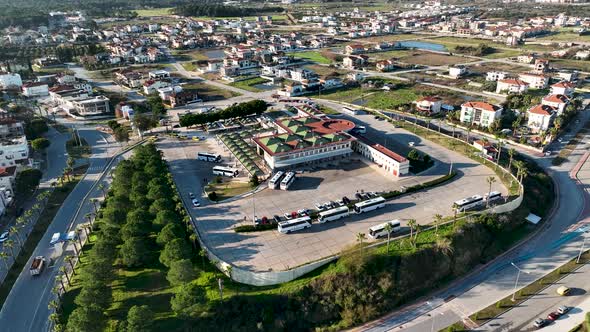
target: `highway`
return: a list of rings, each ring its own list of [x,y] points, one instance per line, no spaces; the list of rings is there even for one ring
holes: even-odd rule
[[[101,176],[108,162],[119,146],[108,140],[100,133],[93,129],[81,127],[79,133],[92,146],[92,156],[89,160],[90,166],[86,175],[67,198],[43,237],[37,246],[27,264],[19,276],[0,312],[0,324],[2,331],[11,332],[47,331],[49,327],[48,317],[51,313],[47,306],[54,296],[51,291],[55,281],[55,277],[59,272],[59,267],[64,264],[64,257],[71,252],[72,248],[67,248],[63,245],[53,247],[48,244],[53,233],[75,229],[75,225],[84,221],[84,215],[92,211],[93,207],[88,198],[98,197],[102,195],[99,189],[92,187]],[[33,278],[28,271],[32,258],[41,254],[47,258],[52,257],[55,261],[53,265],[47,269],[39,276]],[[56,168],[60,161],[55,161]]]

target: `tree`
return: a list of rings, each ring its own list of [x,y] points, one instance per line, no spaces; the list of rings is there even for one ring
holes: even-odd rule
[[[85,281],[85,283],[81,289],[80,293],[76,297],[74,301],[79,307],[87,307],[85,306],[95,305],[102,310],[106,310],[109,306],[111,302],[111,289],[102,282],[94,281]]]
[[[259,184],[259,179],[257,175],[255,174],[253,174],[250,178],[250,183],[251,187],[256,188],[260,183]]]
[[[37,169],[30,168],[22,171],[17,174],[15,181],[16,192],[22,195],[27,196],[38,186],[42,177],[42,172]]]
[[[1,258],[7,271],[9,270],[9,267],[7,261],[10,256],[6,253],[6,252],[2,251],[0,253],[0,260]]]
[[[202,267],[204,270],[205,266],[205,259],[207,255],[205,250],[204,249],[200,249],[198,253],[198,254],[201,258],[202,262]]]
[[[172,310],[181,317],[186,318],[196,317],[203,309],[203,305],[205,304],[205,290],[193,281],[178,288],[170,302]]]
[[[127,317],[127,332],[148,332],[153,330],[152,327],[154,319],[154,314],[150,308],[146,305],[139,306],[134,304],[129,310]]]
[[[21,249],[23,245],[23,242],[20,236],[19,231],[20,230],[19,227],[13,226],[9,228],[10,233],[14,234],[16,235],[18,244]]]
[[[129,139],[129,130],[126,128],[122,126],[121,126],[114,129],[113,132],[115,139],[119,142],[127,142]]]
[[[511,168],[512,164],[513,158],[516,152],[514,148],[510,148],[508,151],[509,159],[509,163],[508,168],[509,172],[512,172]]]
[[[365,233],[360,233],[359,231],[356,236],[357,242],[359,242],[359,244],[361,252],[361,256],[363,256],[363,242],[366,238],[366,237]]]
[[[51,142],[48,139],[44,138],[38,138],[31,141],[31,147],[36,151],[43,151],[50,146]]]
[[[156,116],[165,115],[163,114],[167,111],[166,110],[163,104],[163,101],[157,92],[149,95],[147,99],[147,103],[153,115]]]
[[[25,133],[28,138],[32,140],[37,138],[41,136],[49,130],[49,128],[45,120],[40,118],[36,118],[32,120],[25,126]]]
[[[183,230],[178,223],[167,223],[158,234],[156,241],[159,245],[164,246],[168,243],[175,239],[181,238],[183,235]]]
[[[77,307],[70,315],[66,327],[66,331],[71,332],[76,332],[80,331],[89,332],[101,332],[104,328],[105,316],[102,310],[98,306],[91,304],[87,306]]]
[[[146,242],[143,238],[135,237],[127,238],[121,247],[120,252],[120,256],[123,264],[128,267],[136,267],[141,266],[146,263],[149,259],[150,254]]]
[[[435,245],[437,249],[441,252],[446,255],[451,255],[454,251],[451,241],[447,238],[445,237],[438,237],[436,241]]]
[[[492,184],[496,182],[496,178],[494,176],[490,176],[486,178],[486,182],[487,182],[489,186],[488,196],[489,198],[491,194]],[[489,203],[490,201],[488,198],[486,206],[489,207]]]
[[[411,160],[420,160],[420,153],[415,149],[411,149],[413,150],[410,150],[407,157]]]
[[[440,224],[441,224],[443,220],[443,216],[440,214],[435,214],[434,218],[435,230],[435,235],[439,236],[438,235],[438,228]]]
[[[153,220],[153,224],[161,226],[164,226],[170,223],[174,223],[178,221],[178,217],[174,212],[167,209],[157,212],[155,219]]]
[[[189,282],[197,277],[197,274],[194,268],[190,259],[181,259],[183,260],[178,260],[171,263],[169,270],[166,277],[170,284],[174,286],[180,285]]]
[[[178,238],[167,243],[162,251],[160,255],[159,260],[165,266],[169,267],[172,262],[190,257],[191,249],[184,239]]]
[[[11,254],[11,256],[15,261],[16,259],[16,257],[14,251],[14,241],[12,240],[8,240],[4,242],[4,247],[9,249]]]
[[[151,117],[147,115],[143,114],[138,114],[133,117],[133,122],[137,129],[141,132],[147,131],[148,130],[156,126],[157,122]]]
[[[414,231],[416,228],[417,223],[415,219],[411,219],[407,222],[409,229],[410,227],[410,241],[412,241],[414,233]]]
[[[387,233],[387,251],[389,254],[389,248],[391,236],[391,234],[393,231],[393,226],[390,224],[392,223],[387,222],[384,227],[384,229]]]

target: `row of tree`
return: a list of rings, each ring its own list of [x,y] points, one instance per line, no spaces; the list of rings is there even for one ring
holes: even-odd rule
[[[268,106],[266,102],[262,100],[254,100],[252,101],[235,104],[223,110],[215,112],[199,113],[189,113],[180,117],[180,125],[184,127],[195,125],[201,125],[227,119],[236,118],[241,118],[255,114],[261,114],[266,111]]]
[[[189,3],[176,7],[173,11],[176,15],[189,16],[223,17],[243,17],[247,16],[258,15],[262,12],[269,13],[277,13],[285,11],[282,7],[266,7],[260,8],[224,5],[214,1],[204,1],[204,3]]]

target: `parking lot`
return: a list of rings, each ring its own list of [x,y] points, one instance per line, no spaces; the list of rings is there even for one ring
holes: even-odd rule
[[[452,202],[474,194],[484,194],[488,189],[486,177],[494,174],[491,170],[463,156],[444,149],[407,132],[394,129],[385,122],[375,120],[369,116],[361,116],[362,123],[375,127],[366,134],[371,137],[386,137],[388,146],[405,144],[409,141],[415,141],[417,148],[431,155],[437,161],[434,166],[418,176],[412,176],[396,180],[384,176],[378,167],[353,158],[349,163],[306,170],[300,174],[289,191],[265,189],[254,195],[217,204],[207,202],[205,198],[201,197],[202,206],[191,210],[204,242],[218,257],[231,264],[255,271],[284,270],[339,253],[348,246],[354,245],[359,232],[367,233],[368,227],[393,219],[402,219],[402,227],[407,227],[407,220],[416,219],[419,224],[429,224],[435,214],[452,215]],[[286,235],[280,234],[276,230],[252,233],[236,233],[232,228],[244,222],[244,217],[250,220],[253,215],[271,217],[306,208],[314,208],[314,203],[338,200],[345,196],[353,199],[357,190],[380,191],[397,189],[401,186],[408,186],[440,177],[448,172],[451,159],[455,170],[459,170],[459,176],[448,184],[422,192],[410,194],[388,202],[383,209],[323,224],[314,224],[310,229]],[[195,160],[196,151],[209,151],[221,153],[228,160],[228,152],[224,151],[212,137],[205,141],[177,140],[168,139],[160,142],[159,146],[164,152],[183,198],[190,204],[187,192],[202,193],[203,178],[212,179],[211,168],[212,164]],[[492,188],[505,194],[506,190],[499,181]]]

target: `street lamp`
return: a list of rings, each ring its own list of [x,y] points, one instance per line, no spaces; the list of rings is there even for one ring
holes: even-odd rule
[[[580,260],[582,254],[584,250],[586,239],[587,239],[586,234],[589,232],[585,231],[583,234],[584,239],[583,240],[579,253],[577,257],[576,264],[578,264]]]
[[[436,313],[435,315],[434,312],[431,316],[429,313],[429,315],[432,319],[431,332],[434,332],[435,324]],[[434,310],[435,307],[434,306],[432,302],[428,301],[426,303]],[[439,315],[443,315],[442,311]]]
[[[514,303],[516,301],[515,296],[520,274],[522,272],[527,274],[531,274],[529,272],[522,270],[516,265],[512,262],[510,264],[518,270],[516,279],[513,294],[511,299]]]

